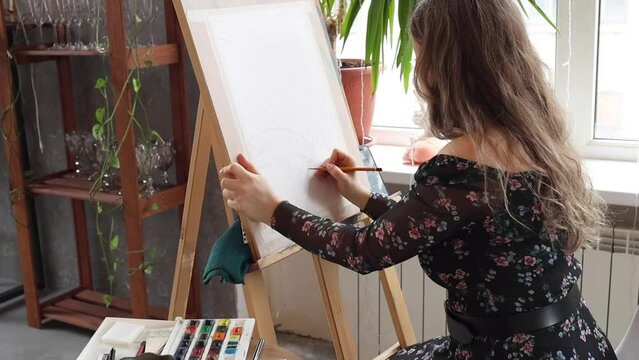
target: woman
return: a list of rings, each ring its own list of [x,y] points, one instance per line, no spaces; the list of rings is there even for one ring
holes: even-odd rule
[[[450,336],[438,338],[401,350],[394,359],[616,359],[610,344],[585,305],[576,286],[582,267],[572,254],[589,241],[602,221],[602,210],[597,208],[577,155],[569,145],[565,118],[544,76],[544,69],[527,36],[523,21],[513,0],[424,0],[416,9],[410,27],[416,50],[415,86],[429,107],[428,126],[441,138],[451,140],[436,157],[419,167],[409,193],[397,203],[366,190],[338,167],[354,165],[354,160],[336,150],[317,174],[335,181],[341,194],[376,220],[369,226],[360,229],[322,219],[279,199],[244,156],[221,172],[223,193],[230,206],[274,228],[314,254],[363,274],[397,264],[417,255],[427,275],[449,291],[445,309]]]

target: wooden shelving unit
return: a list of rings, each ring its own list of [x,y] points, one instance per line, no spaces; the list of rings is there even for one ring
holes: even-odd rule
[[[89,329],[96,329],[104,317],[109,316],[149,318],[166,318],[167,310],[148,306],[144,271],[135,271],[130,275],[131,299],[113,298],[111,307],[105,308],[101,294],[93,288],[86,218],[84,207],[84,201],[98,201],[122,206],[128,255],[127,264],[129,268],[138,268],[143,261],[144,251],[142,220],[167,210],[183,206],[188,174],[190,145],[187,110],[184,62],[180,31],[171,0],[164,0],[167,44],[135,49],[127,49],[124,19],[124,0],[110,0],[105,2],[110,47],[107,54],[91,51],[52,50],[45,45],[10,49],[11,32],[19,29],[0,3],[0,63],[0,109],[9,109],[1,118],[5,141],[5,150],[8,159],[12,210],[16,223],[28,324],[39,329],[45,319],[52,319]],[[77,130],[72,88],[70,58],[78,56],[109,56],[111,67],[110,77],[116,98],[123,96],[115,114],[116,131],[121,147],[119,158],[121,166],[121,192],[101,192],[91,195],[91,183],[85,179],[74,178],[69,170],[28,181],[24,177],[23,155],[20,133],[20,123],[15,110],[11,105],[14,97],[11,79],[12,58],[19,65],[53,60],[57,65],[64,132]],[[131,104],[131,90],[126,82],[130,69],[168,65],[171,90],[172,125],[176,157],[177,185],[157,192],[148,198],[140,196],[135,155],[135,129],[127,129]],[[35,273],[36,267],[28,200],[30,195],[55,196],[69,199],[72,205],[79,276],[79,287],[47,301],[40,301]],[[190,313],[197,316],[199,312],[199,284],[195,276],[192,285],[195,289],[190,299]],[[74,160],[68,155],[67,165],[70,169]],[[63,29],[56,29],[60,35],[64,34]]]

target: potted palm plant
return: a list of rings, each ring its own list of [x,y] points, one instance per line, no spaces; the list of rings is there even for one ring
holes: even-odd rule
[[[410,76],[413,66],[413,46],[409,30],[412,13],[420,0],[397,0],[397,10],[395,0],[370,0],[367,18],[366,31],[366,42],[364,59],[341,59],[341,65],[342,81],[359,141],[363,144],[370,136],[375,100],[374,94],[377,88],[380,69],[384,63],[384,42],[388,41],[395,46],[393,65],[400,69],[401,78],[405,91],[409,88]],[[367,0],[319,0],[319,4],[325,18],[330,39],[334,49],[337,49],[338,36],[345,43],[351,32],[354,22]],[[539,6],[536,0],[516,0],[527,16],[525,2],[529,3],[531,8],[538,12],[553,28],[557,29],[555,25]],[[399,24],[399,32],[392,31],[396,20]]]
[[[382,63],[384,41],[391,35],[395,18],[395,0],[371,0],[367,22],[366,43],[366,51],[364,59],[340,59],[342,82],[358,138],[361,144],[369,142],[375,103],[375,92]],[[337,51],[338,37],[345,42],[349,36],[356,18],[365,2],[364,0],[319,0],[320,7],[324,15],[330,40],[333,47]],[[413,50],[408,31],[409,19],[418,0],[401,0],[398,6],[398,16],[400,31],[396,43],[398,47],[396,63],[401,65],[405,88],[407,89],[409,76],[412,66],[412,54]]]

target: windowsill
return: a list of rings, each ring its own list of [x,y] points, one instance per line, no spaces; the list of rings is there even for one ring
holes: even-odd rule
[[[614,205],[634,207],[639,207],[639,164],[629,162],[602,160],[584,160],[584,166],[590,177],[594,188],[608,205]],[[377,165],[383,169],[382,175],[386,183],[403,186],[408,185],[418,166],[405,165],[401,160],[406,148],[401,146],[373,145],[371,150]]]

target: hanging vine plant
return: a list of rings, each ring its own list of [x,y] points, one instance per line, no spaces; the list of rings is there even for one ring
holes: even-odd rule
[[[117,184],[121,167],[119,159],[122,143],[118,141],[117,134],[115,130],[115,116],[124,96],[128,92],[122,91],[114,102],[110,100],[114,91],[109,87],[110,81],[108,75],[97,79],[93,88],[99,92],[102,104],[95,111],[91,132],[103,160],[92,184],[90,192],[95,209],[96,236],[100,245],[101,257],[107,277],[108,291],[101,296],[106,307],[111,306],[112,302],[113,288],[118,270],[125,262],[124,258],[132,253],[120,249],[121,241],[120,235],[115,231],[115,216],[121,211],[121,206],[103,203],[95,198],[96,193],[107,191],[112,191]],[[135,127],[139,142],[147,149],[155,142],[165,143],[163,139],[150,125],[147,109],[142,99],[141,94],[143,87],[142,70],[153,66],[152,62],[148,60],[141,63],[137,51],[131,51],[132,56],[135,67],[129,71],[125,83],[125,87],[131,89],[131,107],[128,111],[129,117],[124,137]],[[129,276],[136,272],[141,271],[148,275],[152,274],[155,262],[164,254],[153,246],[149,251],[147,257],[136,267],[127,270]],[[134,30],[127,39],[127,46],[131,49],[136,47],[139,42],[138,38],[145,29],[144,23],[137,13],[137,6],[132,6],[130,17],[133,22]],[[108,218],[109,226],[107,230],[102,227],[103,217]],[[157,203],[151,203],[151,211],[158,211],[159,207]],[[142,120],[138,118],[139,112]]]

